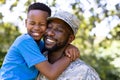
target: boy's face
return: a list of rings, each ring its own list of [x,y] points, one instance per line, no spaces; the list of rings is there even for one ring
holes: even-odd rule
[[[26,22],[24,23],[26,23],[27,31],[34,39],[35,40],[37,41],[40,40],[44,33],[45,33],[47,22],[48,13],[44,11],[40,10],[30,10],[27,16]]]

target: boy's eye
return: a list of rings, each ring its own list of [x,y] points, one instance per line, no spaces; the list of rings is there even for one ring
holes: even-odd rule
[[[46,23],[39,23],[38,26],[46,26]],[[34,22],[29,22],[30,25],[36,25],[36,23]]]
[[[46,23],[40,23],[42,24],[38,24],[41,26],[46,26]]]
[[[32,25],[34,25],[34,23],[29,23]]]
[[[34,25],[36,23],[32,22],[29,22],[29,24]]]

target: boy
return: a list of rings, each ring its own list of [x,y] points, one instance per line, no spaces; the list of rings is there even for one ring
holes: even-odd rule
[[[59,60],[55,63],[54,64],[50,64],[47,60],[47,58],[43,56],[42,51],[44,47],[44,43],[41,40],[42,37],[46,30],[46,26],[47,22],[46,19],[51,15],[51,11],[49,7],[44,4],[40,3],[35,3],[31,5],[30,5],[28,9],[27,18],[25,23],[26,23],[27,32],[29,33],[25,34],[24,34],[18,37],[11,46],[6,56],[5,57],[3,64],[1,68],[1,74],[0,72],[1,78],[0,80],[33,80],[37,77],[38,73],[38,71],[43,74],[50,79],[54,79],[60,75],[65,68],[70,64],[71,59],[69,57],[65,56],[61,57],[63,58]]]

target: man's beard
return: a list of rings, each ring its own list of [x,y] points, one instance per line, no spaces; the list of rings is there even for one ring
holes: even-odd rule
[[[53,47],[49,48],[46,47],[46,49],[50,52],[56,51],[60,49],[65,47],[68,43],[68,39],[70,38],[66,38],[66,40],[64,42],[56,43]]]

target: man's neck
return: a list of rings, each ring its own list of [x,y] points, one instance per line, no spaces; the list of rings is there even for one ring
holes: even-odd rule
[[[58,50],[53,52],[48,53],[48,61],[51,63],[53,63],[63,57],[64,55],[65,48],[62,48]]]

